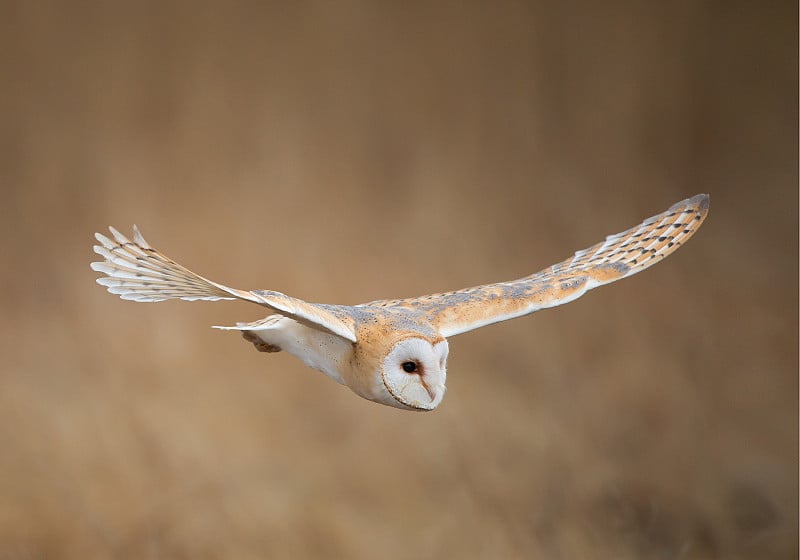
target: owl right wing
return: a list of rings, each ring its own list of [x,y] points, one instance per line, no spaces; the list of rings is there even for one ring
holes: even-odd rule
[[[409,299],[376,301],[363,305],[404,309],[426,318],[446,337],[469,331],[487,325],[525,315],[546,308],[557,306],[574,300],[593,288],[625,278],[648,268],[674,252],[693,235],[706,218],[709,207],[709,195],[700,194],[675,204],[667,210],[646,220],[639,225],[618,234],[609,236],[602,242],[578,252],[572,257],[537,273],[520,279]]]
[[[149,245],[135,225],[132,241],[112,227],[109,228],[113,239],[99,233],[94,234],[100,244],[94,246],[94,251],[105,259],[101,262],[92,262],[91,269],[106,275],[97,279],[97,283],[105,286],[110,293],[119,295],[123,299],[144,302],[155,302],[169,299],[198,300],[226,300],[240,299],[252,302],[268,308],[276,313],[295,320],[309,327],[336,335],[352,342],[356,341],[354,322],[346,313],[337,313],[337,307],[314,304],[273,291],[245,291],[231,288],[214,282],[192,272]]]

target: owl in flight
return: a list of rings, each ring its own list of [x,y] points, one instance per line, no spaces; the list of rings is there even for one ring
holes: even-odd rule
[[[674,252],[693,235],[705,219],[709,208],[709,195],[701,194],[677,203],[639,225],[613,236],[551,267],[524,278],[409,299],[381,300],[353,306],[309,303],[275,291],[262,290],[246,291],[231,288],[197,275],[150,246],[134,225],[132,241],[112,227],[113,240],[97,232],[94,251],[105,259],[91,264],[92,270],[105,274],[96,281],[124,299],[146,303],[170,299],[199,300],[243,299],[265,307],[272,313],[262,320],[219,329],[237,330],[261,352],[276,352],[284,350],[368,400],[402,409],[424,411],[435,409],[444,397],[449,336],[570,302],[591,289],[639,273]]]

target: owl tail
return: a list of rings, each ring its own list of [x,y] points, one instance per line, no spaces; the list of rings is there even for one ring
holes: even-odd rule
[[[100,245],[94,245],[94,252],[102,256],[105,261],[90,263],[91,269],[106,275],[97,279],[97,283],[106,287],[110,293],[119,295],[122,299],[143,302],[155,302],[169,299],[198,300],[213,300],[252,299],[249,293],[233,289],[211,281],[192,272],[150,246],[134,224],[133,229],[133,242],[112,227],[108,228],[113,236],[113,240],[99,233],[94,234]]]
[[[212,326],[216,329],[227,330],[236,330],[241,331],[244,339],[252,343],[258,351],[271,353],[281,351],[281,347],[277,344],[270,341],[269,335],[265,334],[262,336],[256,331],[280,330],[286,321],[291,321],[284,316],[275,314],[253,322],[240,322],[233,326]]]

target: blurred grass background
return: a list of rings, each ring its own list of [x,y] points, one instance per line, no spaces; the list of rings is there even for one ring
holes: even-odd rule
[[[373,2],[3,2],[0,6],[0,249],[5,265],[0,281],[0,558],[796,558],[798,513],[797,6],[796,2]],[[651,271],[593,293],[572,305],[452,338],[448,393],[439,411],[410,414],[366,402],[284,354],[262,355],[235,335],[212,331],[207,325],[258,319],[264,312],[245,304],[169,302],[152,306],[119,301],[94,284],[92,234],[110,224],[127,230],[135,221],[154,245],[203,275],[237,287],[274,289],[314,301],[348,303],[421,294],[527,275],[700,191],[711,193],[711,216],[692,242]]]

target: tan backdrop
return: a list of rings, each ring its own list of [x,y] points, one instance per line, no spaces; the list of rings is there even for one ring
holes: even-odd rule
[[[0,283],[0,558],[616,558],[796,558],[798,514],[797,5],[793,2],[418,3],[342,1],[286,3],[4,2],[0,10],[0,249],[4,265]],[[694,240],[658,267],[562,308],[452,338],[448,393],[441,409],[429,414],[406,413],[369,403],[285,355],[260,354],[234,334],[212,331],[207,325],[257,319],[262,311],[248,304],[171,302],[147,306],[118,300],[93,283],[92,232],[137,223],[153,244],[202,274],[237,287],[275,289],[314,301],[346,303],[415,295],[527,275],[698,192],[711,193],[711,216]]]

